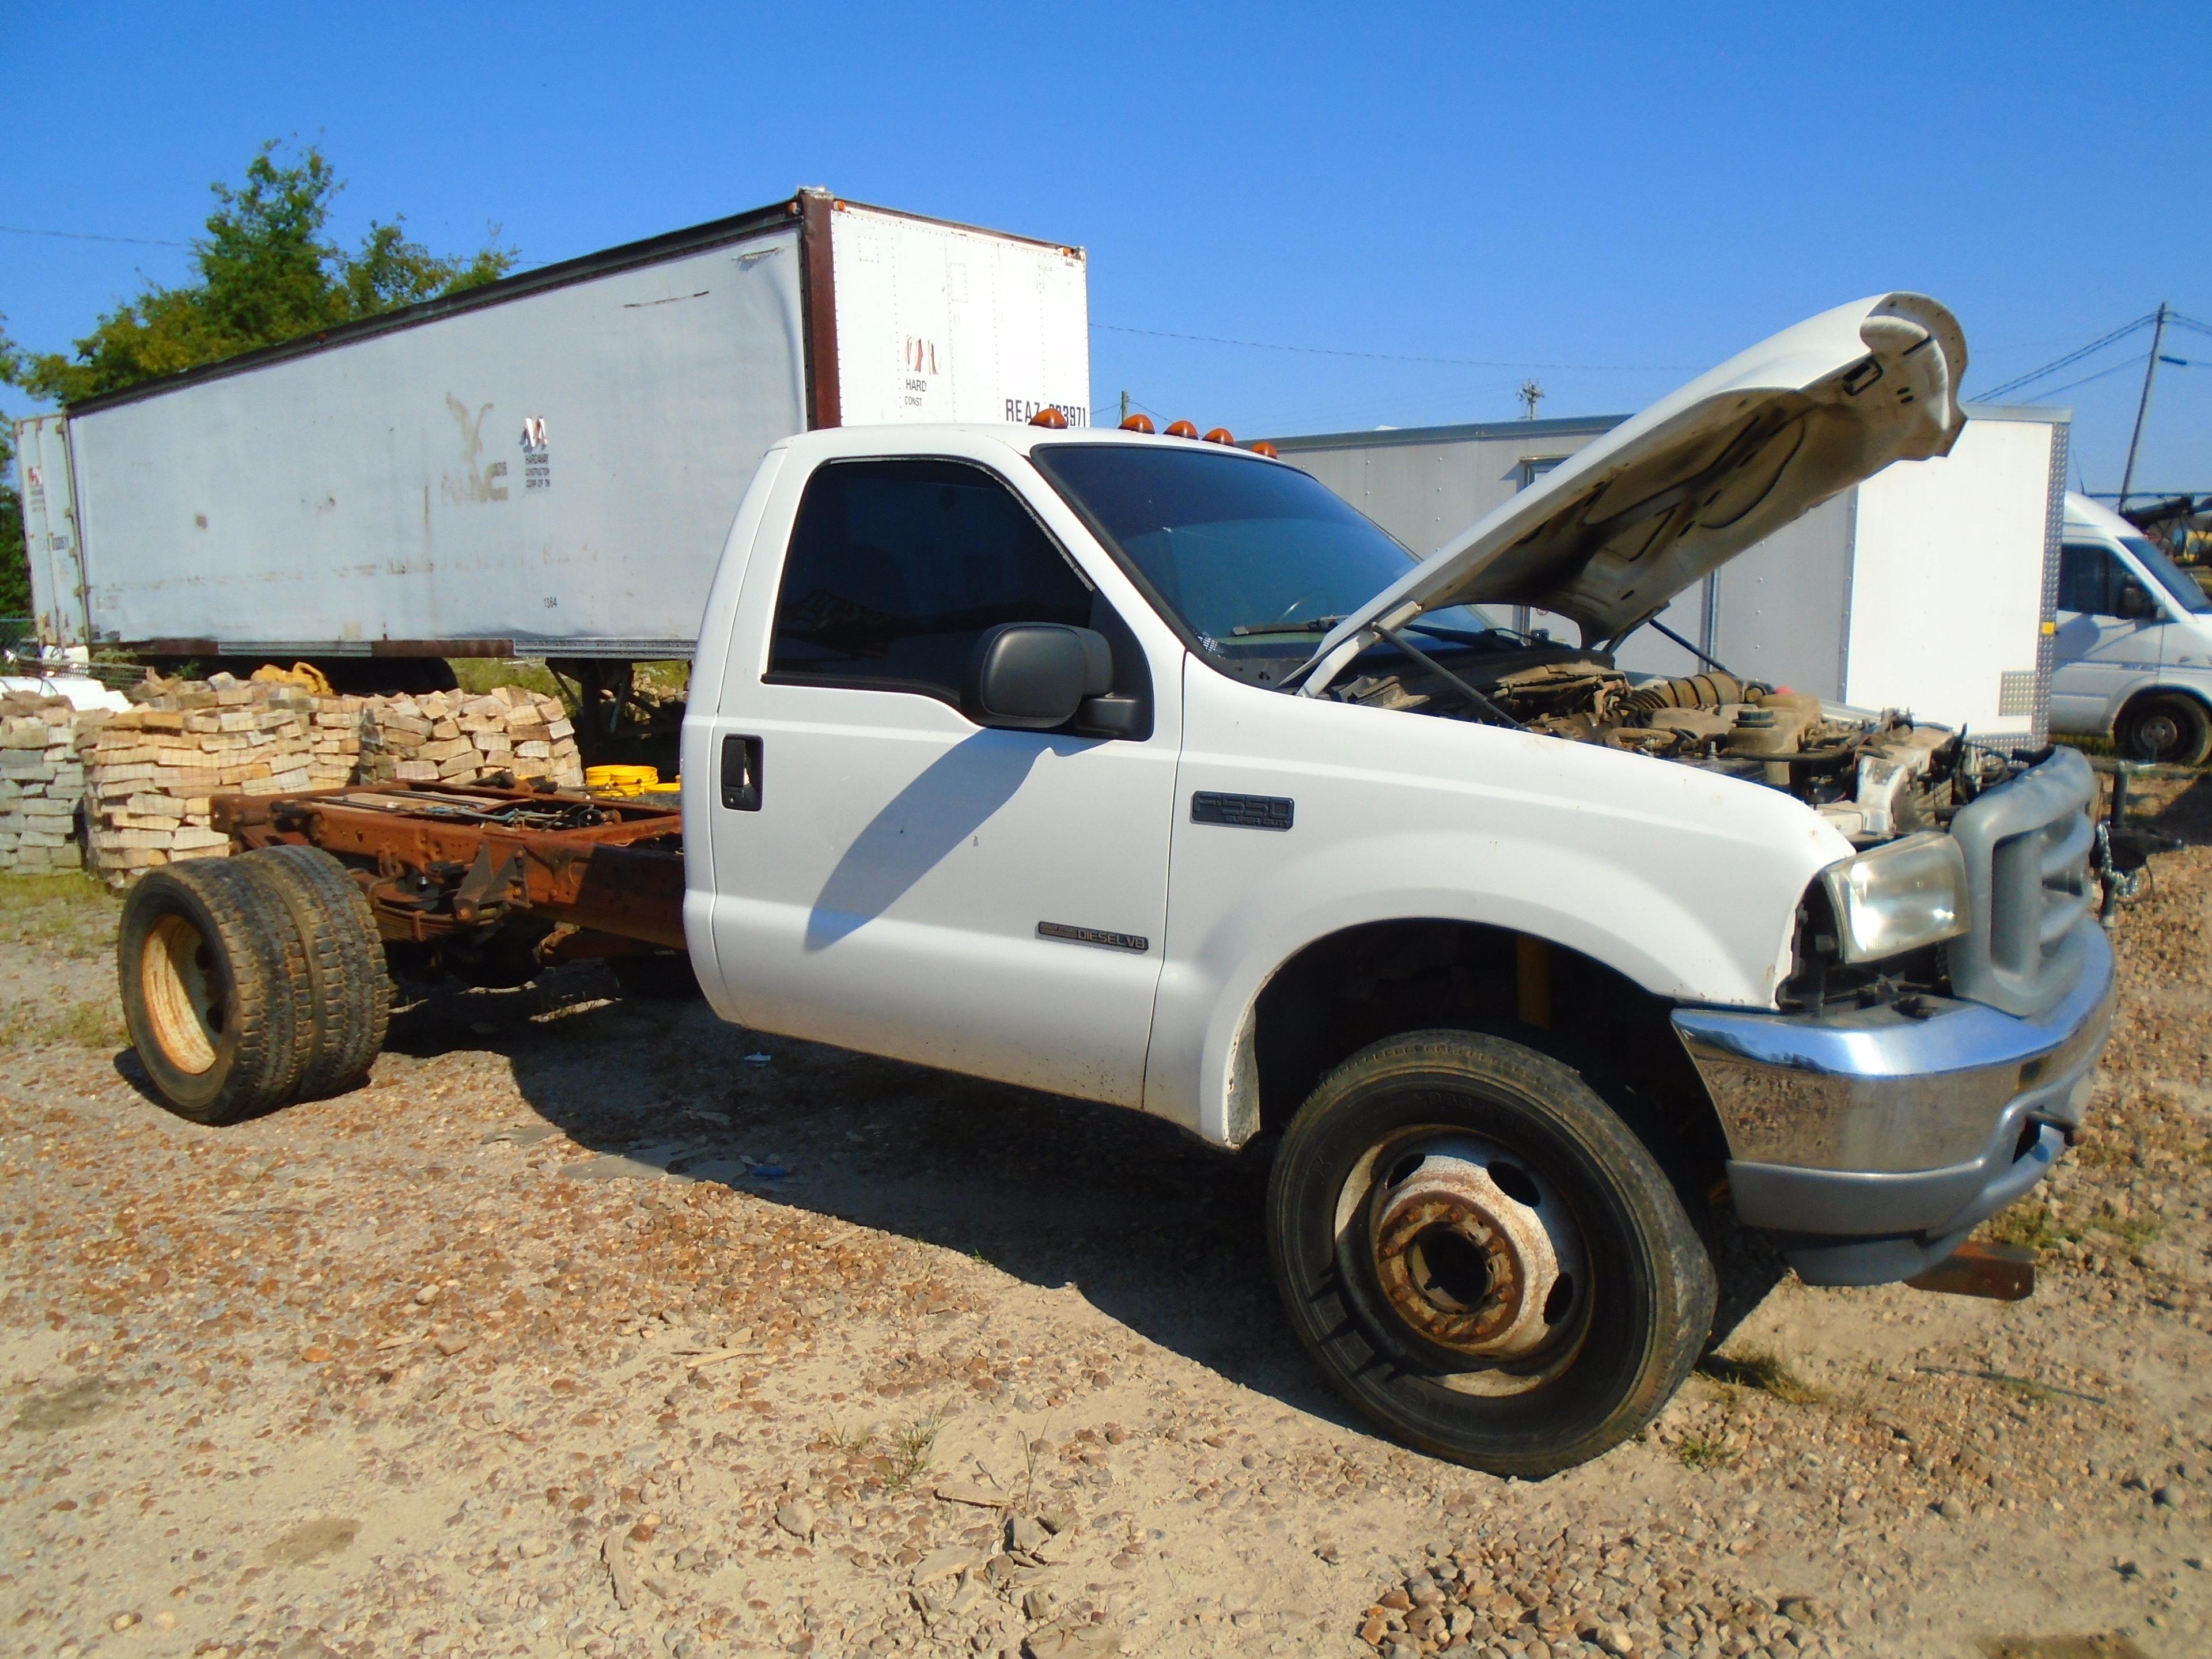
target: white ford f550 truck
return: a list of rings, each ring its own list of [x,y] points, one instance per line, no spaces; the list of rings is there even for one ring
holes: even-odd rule
[[[1634,683],[1606,649],[1737,550],[1893,460],[1943,453],[1957,438],[1963,337],[1941,305],[1899,292],[1825,313],[1731,360],[1595,442],[1424,562],[1294,467],[1195,436],[988,424],[811,431],[771,448],[738,511],[706,605],[684,729],[682,812],[502,788],[365,787],[227,801],[219,812],[241,855],[154,872],[131,894],[120,943],[125,1012],[150,1075],[178,1109],[211,1121],[361,1075],[380,1039],[386,984],[375,949],[459,967],[682,948],[714,1010],[732,1022],[1161,1115],[1222,1148],[1273,1137],[1268,1248],[1291,1321],[1337,1389],[1407,1443],[1497,1472],[1540,1475],[1597,1455],[1647,1423],[1686,1376],[1711,1328],[1721,1218],[1771,1235],[1807,1281],[1858,1285],[1920,1274],[2041,1177],[2075,1130],[2112,1015],[2112,961],[2093,915],[2089,767],[2070,750],[2008,757],[1895,713],[1875,716],[1724,675]],[[1578,647],[1495,627],[1482,604],[1538,605],[1580,626]],[[324,979],[295,994],[282,975],[304,940]]]

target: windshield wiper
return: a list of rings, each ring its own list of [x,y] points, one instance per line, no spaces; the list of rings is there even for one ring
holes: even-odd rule
[[[1245,637],[1272,634],[1307,633],[1325,633],[1345,619],[1341,614],[1296,621],[1282,621],[1236,625],[1230,630],[1232,636]]]
[[[1476,632],[1447,628],[1418,620],[1405,625],[1404,629],[1471,647],[1494,647],[1500,646],[1533,646],[1534,641],[1509,629],[1493,628]]]

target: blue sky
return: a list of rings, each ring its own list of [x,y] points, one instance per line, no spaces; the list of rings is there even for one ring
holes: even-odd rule
[[[5,27],[19,94],[0,224],[184,242],[200,228],[211,179],[234,178],[261,140],[295,134],[322,144],[348,181],[341,230],[398,212],[434,247],[472,246],[492,222],[526,261],[553,260],[776,199],[806,182],[861,200],[1085,245],[1091,254],[1094,402],[1103,410],[1127,388],[1145,407],[1252,434],[1511,417],[1523,379],[1545,386],[1545,416],[1630,410],[1760,336],[1829,305],[1890,287],[1921,288],[1960,313],[1973,353],[1968,393],[2037,367],[2167,301],[2212,323],[2212,153],[2193,79],[2212,47],[2212,9],[2203,5],[1758,6],[577,7],[9,6]],[[0,309],[19,343],[58,349],[139,283],[185,275],[184,249],[0,234]],[[2140,335],[2046,384],[2114,369],[2055,398],[2076,408],[2076,476],[2097,490],[2117,487],[2148,341]],[[2161,368],[2137,486],[2212,490],[2212,367]],[[2212,335],[2179,331],[2167,353],[2212,366]],[[1294,352],[1165,337],[1176,334],[1324,349]]]

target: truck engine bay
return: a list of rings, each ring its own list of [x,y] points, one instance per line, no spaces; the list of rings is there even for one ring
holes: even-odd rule
[[[1564,648],[1540,647],[1513,653],[1516,662],[1452,671],[1432,662],[1348,679],[1326,694],[1340,701],[1463,719],[1509,720],[1521,729],[1665,759],[1786,790],[1863,848],[1921,830],[1944,828],[1960,806],[2014,775],[2016,763],[2005,754],[1975,747],[1960,734],[1892,709],[1867,720],[1835,718],[1817,696],[1717,672],[1639,682],[1599,657]]]

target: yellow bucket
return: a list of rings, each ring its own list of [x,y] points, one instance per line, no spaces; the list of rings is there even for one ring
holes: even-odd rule
[[[660,787],[658,768],[646,765],[603,765],[586,769],[584,776],[586,789],[592,793],[617,799],[629,799]]]

